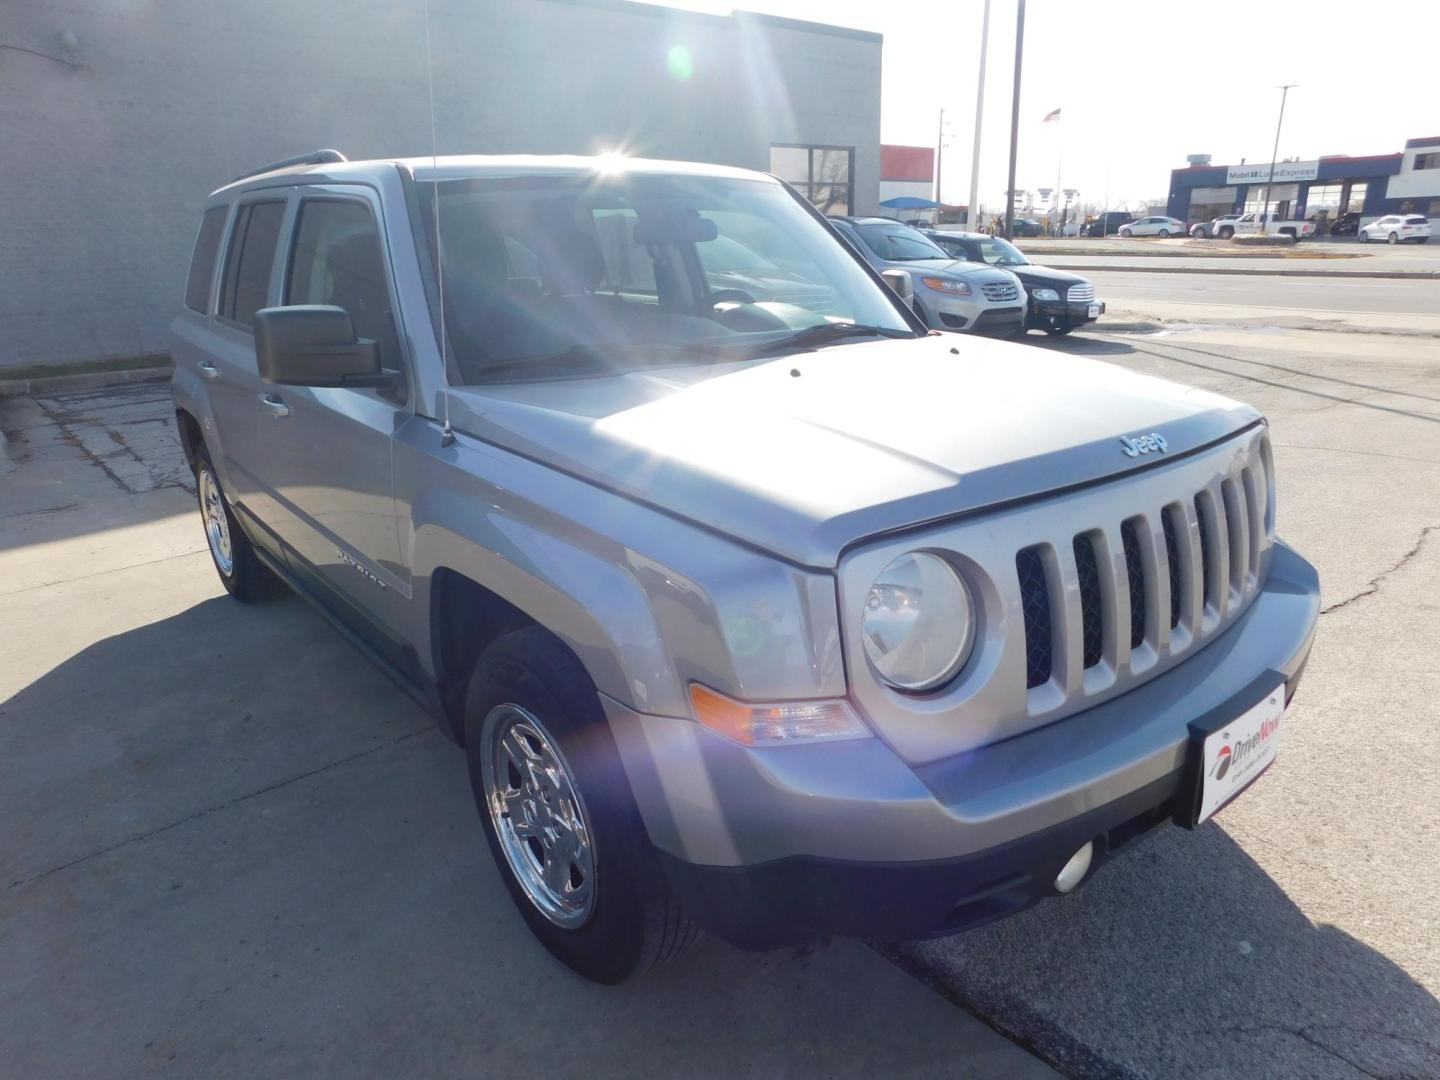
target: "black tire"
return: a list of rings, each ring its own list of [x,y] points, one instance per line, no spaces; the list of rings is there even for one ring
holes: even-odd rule
[[[1363,231],[1357,231],[1357,238],[1358,242],[1363,244],[1369,242],[1369,234]]]
[[[1123,228],[1119,231],[1119,235],[1123,238],[1127,238],[1127,239],[1132,237],[1132,231],[1127,228]]]
[[[1047,326],[1043,329],[1048,336],[1063,336],[1071,333],[1074,327],[1066,326],[1062,327],[1054,326]]]
[[[1169,238],[1171,234],[1168,229],[1161,229],[1158,233],[1159,238]]]
[[[1234,229],[1230,226],[1224,226],[1218,231],[1219,238],[1228,240],[1234,237]]]
[[[1398,234],[1392,232],[1388,234],[1387,241],[1388,244],[1395,245],[1399,242]]]
[[[638,812],[596,691],[585,669],[564,644],[540,627],[528,627],[506,635],[489,646],[475,663],[465,702],[465,742],[472,787],[487,842],[510,895],[532,932],[552,955],[577,973],[599,984],[616,984],[677,957],[697,939],[700,931],[688,920],[671,893]],[[555,924],[528,896],[507,859],[487,804],[482,748],[487,715],[501,705],[516,705],[533,716],[557,743],[587,820],[594,861],[594,898],[586,922],[572,929]]]
[[[242,603],[255,603],[285,594],[287,587],[258,557],[232,510],[205,446],[201,444],[196,450],[194,463],[197,497],[208,547],[218,576],[229,594]],[[207,494],[212,491],[218,496],[219,508],[225,519],[225,532],[230,552],[230,565],[228,569],[222,560],[223,549],[212,535],[206,508]]]

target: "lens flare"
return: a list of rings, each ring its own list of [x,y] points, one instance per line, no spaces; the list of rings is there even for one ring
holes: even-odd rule
[[[670,76],[678,81],[688,81],[693,73],[693,63],[690,51],[686,46],[678,44],[670,47],[666,57],[666,65]]]

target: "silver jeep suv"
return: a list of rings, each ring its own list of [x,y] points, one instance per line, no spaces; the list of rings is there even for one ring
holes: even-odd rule
[[[247,603],[287,586],[308,600],[422,704],[465,751],[485,837],[516,904],[546,948],[586,977],[612,983],[677,953],[701,927],[743,947],[763,948],[842,935],[890,941],[962,930],[1073,889],[1152,827],[1201,823],[1270,764],[1317,624],[1317,574],[1275,535],[1275,476],[1265,420],[1250,407],[1118,368],[1012,344],[934,335],[804,198],[772,177],[735,169],[637,160],[473,157],[355,162],[323,150],[234,181],[208,198],[173,339],[175,404],[210,549],[224,587]]]

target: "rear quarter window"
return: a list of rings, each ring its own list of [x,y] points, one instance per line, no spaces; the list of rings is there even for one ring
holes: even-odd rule
[[[213,277],[214,266],[229,206],[219,206],[207,210],[203,216],[193,252],[185,290],[185,306],[202,314],[208,313],[210,288]]]

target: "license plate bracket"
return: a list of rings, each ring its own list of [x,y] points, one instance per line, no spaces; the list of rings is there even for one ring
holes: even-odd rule
[[[1250,786],[1276,758],[1284,719],[1286,684],[1282,674],[1270,670],[1230,701],[1188,725],[1189,735],[1184,776],[1176,802],[1175,823],[1192,829],[1206,821]]]

